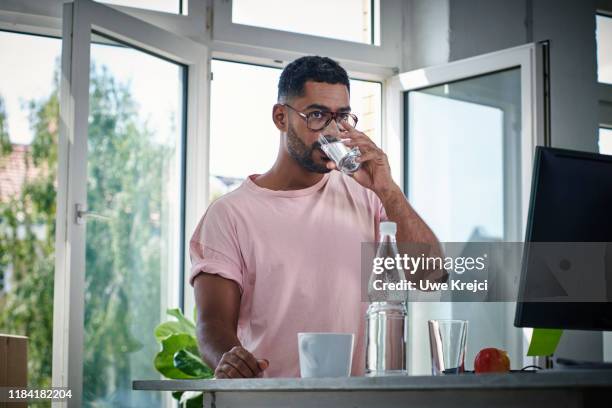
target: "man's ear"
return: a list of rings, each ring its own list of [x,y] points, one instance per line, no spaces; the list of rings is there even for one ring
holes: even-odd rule
[[[288,121],[286,108],[281,104],[275,104],[273,107],[272,117],[273,115],[273,121],[276,127],[282,132],[286,132],[288,127]]]

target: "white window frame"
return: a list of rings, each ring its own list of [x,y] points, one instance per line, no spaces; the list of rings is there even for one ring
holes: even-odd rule
[[[598,125],[605,128],[612,129],[612,84],[598,82]],[[605,4],[601,0],[599,6],[595,15],[600,15],[612,19],[612,4]]]
[[[60,37],[62,33],[62,6],[68,0],[3,0],[0,4],[0,30],[5,30]],[[201,23],[207,21],[207,13],[209,9],[206,4],[207,0],[188,0],[187,15],[183,15],[116,5],[102,4],[138,18],[177,34],[205,43],[209,37],[207,24]]]
[[[236,38],[240,43],[229,42],[222,35],[212,40],[213,7],[224,8],[217,0],[188,0],[188,15],[182,15],[115,5],[101,4],[157,26],[179,36],[188,37],[196,42],[208,47],[209,51],[198,64],[200,73],[196,87],[200,89],[209,83],[210,64],[211,58],[218,58],[283,68],[290,61],[306,53],[322,53],[341,62],[353,79],[381,82],[383,87],[382,114],[385,118],[384,81],[398,71],[396,67],[401,64],[402,12],[402,0],[384,0],[380,6],[381,18],[385,23],[380,29],[381,47],[270,30],[267,37],[278,48],[261,48],[249,41],[251,32]],[[209,86],[203,94],[197,97],[200,105],[200,115],[197,127],[201,130],[197,136],[189,135],[186,148],[187,152],[185,220],[185,278],[182,283],[184,296],[183,303],[185,312],[189,317],[195,306],[195,301],[189,281],[189,237],[208,205],[209,155]],[[0,30],[42,35],[63,39],[62,22],[63,6],[66,0],[3,0],[0,4]],[[59,385],[69,382],[68,366],[64,359],[68,344],[61,346],[71,336],[82,341],[82,335],[69,330],[67,325],[54,323],[54,367],[62,367],[61,373],[54,373],[53,383]],[[67,287],[66,271],[64,277],[56,278],[54,300],[56,310],[69,310],[66,299],[75,288]],[[68,248],[65,244],[56,253],[56,270],[64,270]],[[66,189],[59,186],[57,196],[60,201],[58,211],[67,211],[69,200]],[[60,157],[58,177],[68,178],[65,161],[68,157],[68,152],[61,153],[62,146],[58,146]],[[58,218],[57,234],[64,235],[68,234],[66,223],[70,217],[64,215]],[[221,22],[218,13],[215,20],[218,30]],[[386,125],[383,119],[380,129],[384,135]],[[190,109],[196,105],[189,100]],[[277,45],[290,44],[283,48]],[[191,83],[189,89],[195,89]]]
[[[53,356],[53,385],[57,387],[69,387],[73,394],[68,406],[82,406],[82,381],[84,322],[85,247],[85,225],[76,223],[76,204],[86,204],[87,178],[87,139],[89,108],[89,75],[91,34],[93,30],[144,50],[184,65],[188,68],[187,133],[186,159],[187,175],[185,196],[191,197],[185,202],[185,243],[189,242],[190,233],[205,209],[208,192],[208,169],[205,165],[208,161],[208,85],[208,52],[205,46],[137,19],[131,16],[90,0],[79,0],[64,5],[64,20],[62,40],[62,74],[60,110],[61,124],[58,145],[58,197],[56,239],[56,264],[54,298]],[[176,294],[173,303],[179,303]],[[191,175],[201,175],[202,180]]]
[[[67,0],[2,0],[0,4],[0,30],[10,31],[48,36],[62,39],[62,21],[63,5]],[[180,36],[188,37],[199,43],[208,46],[210,39],[210,21],[212,14],[208,0],[188,0],[188,15],[184,15],[113,5],[102,4],[157,26]],[[189,275],[186,270],[184,283],[184,309],[189,316],[195,305],[195,301],[188,281]],[[201,159],[205,156],[200,156],[197,173],[193,173],[194,170],[190,164],[187,170],[187,178],[192,179],[200,176],[205,178],[208,184],[208,167],[203,164],[208,162]],[[192,231],[198,221],[188,221],[192,217],[200,217],[207,206],[200,203],[201,198],[197,198],[198,214],[187,214],[186,233]],[[201,114],[208,130],[208,117],[209,111],[207,107]],[[208,151],[209,144],[208,135],[205,140],[197,141]],[[207,69],[204,78],[209,78],[210,51],[206,60]],[[187,241],[185,254],[186,266],[190,264]],[[188,206],[193,204],[188,202]]]
[[[404,96],[406,92],[449,83],[513,68],[520,67],[521,73],[521,119],[522,137],[520,150],[521,170],[521,179],[515,189],[521,193],[520,220],[511,220],[510,224],[520,224],[513,229],[511,236],[516,236],[518,241],[523,241],[528,212],[533,161],[536,145],[546,145],[549,138],[546,137],[547,127],[545,115],[546,85],[544,66],[544,46],[537,44],[527,44],[521,46],[435,66],[402,73],[387,80],[385,97],[386,107],[383,121],[387,126],[383,134],[383,148],[387,153],[394,180],[404,189],[404,180],[406,171],[405,144],[405,117]],[[513,365],[533,363],[530,359],[521,357],[525,348],[527,332],[517,330],[512,334],[506,336]],[[411,370],[419,370],[426,362],[411,349]],[[432,304],[432,313],[452,313],[451,305],[439,304]],[[515,311],[515,303],[508,303],[504,309],[505,319],[511,321]],[[420,316],[418,308],[408,308],[412,321],[422,321],[424,317]],[[413,344],[419,343],[417,338]]]
[[[405,168],[404,145],[405,130],[404,105],[403,97],[405,92],[438,85],[517,67],[521,67],[521,101],[522,123],[521,160],[522,225],[526,224],[530,190],[532,163],[536,145],[546,145],[546,121],[544,115],[544,86],[542,45],[528,44],[512,48],[435,66],[402,73],[387,80],[385,97],[386,109],[383,121],[388,126],[383,135],[383,148],[387,153],[391,167],[393,178],[403,189]]]
[[[215,58],[228,59],[248,62],[265,61],[264,65],[281,66],[303,55],[312,54],[316,55],[323,54],[340,62],[352,76],[359,79],[382,80],[396,73],[402,61],[402,2],[398,0],[380,0],[380,20],[380,34],[381,46],[353,42],[233,23],[232,18],[232,0],[211,0],[213,4],[213,24],[211,49]]]

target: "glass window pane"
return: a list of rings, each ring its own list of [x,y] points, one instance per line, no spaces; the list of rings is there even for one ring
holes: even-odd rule
[[[131,391],[131,381],[135,379],[160,378],[153,365],[153,358],[160,349],[153,334],[156,326],[167,318],[165,311],[169,307],[178,307],[168,298],[180,283],[180,257],[183,204],[182,200],[183,126],[183,81],[184,67],[129,47],[93,44],[91,48],[90,89],[90,109],[88,135],[88,175],[87,190],[88,210],[98,215],[87,219],[86,240],[86,271],[83,396],[84,406],[159,406],[162,393],[144,393]],[[148,68],[134,71],[134,67]]]
[[[602,154],[612,155],[612,129],[604,128],[599,128],[599,152]]]
[[[411,202],[433,229],[442,241],[466,242],[474,235],[484,235],[499,238],[503,238],[503,224],[502,125],[503,115],[501,109],[445,97],[424,91],[410,93],[410,117],[409,174],[408,189]],[[474,206],[474,197],[479,197],[479,206]]]
[[[210,196],[211,201],[239,186],[248,175],[265,173],[272,165],[277,155],[279,140],[278,131],[271,118],[272,107],[277,102],[277,86],[281,69],[217,60],[212,60],[213,81],[211,85]],[[380,83],[357,80],[351,80],[351,107],[359,118],[357,128],[370,136],[379,146],[381,137],[381,97],[382,87]]]
[[[276,103],[278,79],[281,71],[279,69],[225,61],[213,60],[211,66],[213,77],[211,84],[210,189],[210,199],[213,200],[237,187],[249,174],[261,174],[268,170],[274,162],[278,147],[278,131],[271,119],[272,106]]]
[[[406,93],[407,118],[406,125],[406,142],[408,146],[407,167],[407,192],[410,202],[433,230],[442,242],[497,241],[521,241],[520,143],[521,139],[521,93],[520,68],[508,70]],[[455,302],[446,310],[444,305],[412,304],[415,325],[425,327],[427,316],[448,317],[478,321],[478,325],[470,328],[470,345],[466,359],[466,369],[471,369],[477,350],[494,345],[500,348],[509,349],[507,334],[512,328],[504,303],[488,304],[486,309],[477,303]],[[414,366],[419,374],[426,374],[429,368],[427,344],[414,340],[422,346],[411,350]]]
[[[438,235],[441,241],[462,242],[477,240],[521,239],[520,236],[511,237],[505,227],[510,218],[519,219],[519,191],[512,192],[506,189],[518,182],[518,165],[512,157],[517,158],[520,144],[520,69],[506,71],[408,93],[408,192],[411,202]],[[477,196],[478,205],[474,205]]]
[[[232,23],[248,25],[342,40],[361,43],[380,45],[376,33],[377,20],[379,15],[378,8],[378,1],[368,0],[336,0],[332,1],[320,0],[305,1],[301,0],[232,0]]]
[[[31,388],[45,388],[51,385],[53,301],[57,151],[59,120],[58,100],[60,39],[0,31],[0,53],[3,57],[0,66],[0,332],[28,336],[28,381]]]
[[[598,81],[605,83],[612,83],[612,18],[606,16],[598,15],[596,19],[597,58],[598,64]]]
[[[114,5],[118,5],[144,9],[178,14],[181,13],[181,0],[94,0],[99,2]]]
[[[381,146],[382,136],[381,130],[382,114],[382,84],[378,82],[374,82],[358,80],[351,80],[351,108],[354,114],[358,115],[358,120],[357,129],[365,133],[379,146]]]

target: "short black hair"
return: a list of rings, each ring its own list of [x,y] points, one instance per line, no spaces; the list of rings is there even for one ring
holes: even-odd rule
[[[315,56],[305,56],[295,60],[286,66],[281,74],[278,85],[278,101],[280,102],[292,97],[304,95],[304,84],[308,81],[319,82],[333,84],[341,84],[345,85],[350,93],[350,85],[348,75],[345,69],[340,66],[337,62],[327,57]]]

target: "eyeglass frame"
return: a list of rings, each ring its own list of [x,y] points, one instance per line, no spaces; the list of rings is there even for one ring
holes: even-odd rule
[[[300,111],[290,105],[286,103],[280,104],[289,108],[296,112],[301,118],[305,120],[307,128],[312,131],[320,131],[324,129],[334,120],[339,124],[338,119],[339,115],[347,115],[353,118],[355,124],[352,126],[355,127],[358,122],[358,117],[354,114],[350,112],[343,112],[321,111],[317,111],[320,112],[327,113],[331,115],[330,117],[322,127],[317,129],[313,129],[309,127],[308,122],[309,124],[308,114]]]

